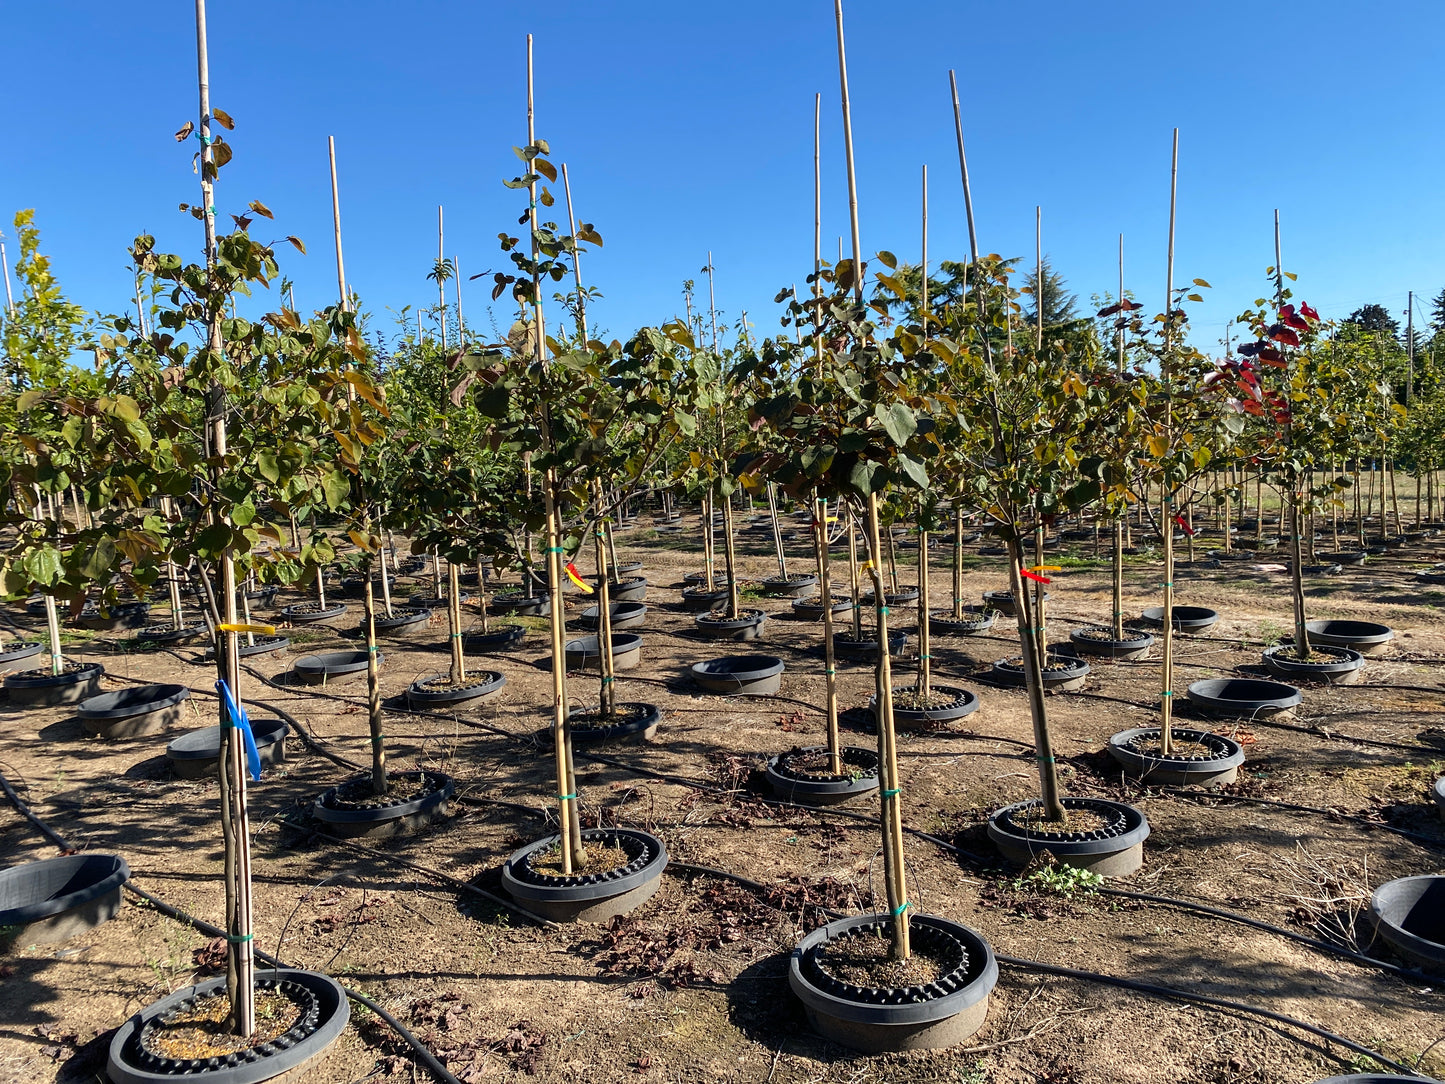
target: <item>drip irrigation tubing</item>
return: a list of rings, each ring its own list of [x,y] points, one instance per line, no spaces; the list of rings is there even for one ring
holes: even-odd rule
[[[1416,833],[1374,820],[1361,814],[1291,803],[1273,799],[1197,791],[1166,786],[1158,788],[1160,792],[1181,797],[1203,800],[1231,801],[1273,807],[1359,822],[1367,826],[1382,829],[1412,840],[1431,845],[1437,848],[1445,846],[1445,839]]]
[[[373,1012],[387,1023],[410,1048],[417,1058],[440,1084],[461,1084],[417,1037],[398,1020],[370,998],[342,984],[346,996]],[[227,931],[192,916],[144,890],[129,880],[123,886],[127,892],[144,901],[166,916],[194,928],[210,937],[227,937]],[[47,825],[21,801],[8,780],[0,772],[0,787],[16,810],[64,854],[77,854],[76,849],[62,836]],[[254,948],[256,957],[276,968],[286,968],[290,965],[259,948]]]
[[[1410,1068],[1360,1044],[1325,1029],[1253,1004],[1225,999],[1132,979],[995,953],[999,965],[1106,985],[1135,992],[1227,1011],[1260,1017],[1285,1026],[1300,1029],[1328,1042],[1334,1043],[1397,1072],[1412,1076],[1418,1075]],[[769,890],[758,882],[728,871],[705,866],[677,863],[680,872],[713,876],[728,880],[756,893],[764,894]],[[842,913],[829,908],[819,907],[820,911],[832,917],[841,917]],[[1350,1062],[1332,1054],[1344,1065]],[[1284,1032],[1293,1042],[1298,1040]]]

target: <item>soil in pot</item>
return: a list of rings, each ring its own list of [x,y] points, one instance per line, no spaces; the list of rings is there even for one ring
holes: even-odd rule
[[[1075,691],[1082,688],[1090,671],[1088,663],[1076,657],[1050,651],[1041,670],[1044,692],[1064,692]],[[992,675],[1001,684],[1013,687],[1025,687],[1027,678],[1022,656],[997,661],[993,664]]]
[[[865,630],[863,639],[857,640],[841,632],[834,632],[834,650],[838,656],[850,658],[867,659],[876,658],[879,648],[879,641]],[[890,656],[897,656],[906,645],[907,634],[899,630],[890,630],[888,634],[888,648]]]
[[[961,1042],[980,1029],[987,1015],[989,995],[997,981],[997,963],[987,942],[974,931],[941,916],[919,914],[910,918],[910,960],[896,962],[890,958],[889,919],[886,915],[867,915],[838,919],[804,937],[792,954],[789,967],[789,986],[803,1003],[812,1028],[830,1041],[868,1053],[946,1048]]]
[[[791,604],[791,611],[798,619],[817,621],[822,619],[824,611],[820,595],[815,595],[809,598],[795,599]],[[852,609],[852,600],[848,598],[844,589],[835,585],[831,590],[831,611],[835,617],[849,613]]]
[[[43,652],[45,646],[40,642],[9,641],[0,644],[0,677],[34,666],[32,660]]]
[[[1068,814],[1068,823],[1049,822],[1041,802],[1034,800],[1009,806],[995,812],[988,821],[988,834],[1005,858],[1015,865],[1025,866],[1046,850],[1061,863],[1109,877],[1127,876],[1143,865],[1143,842],[1149,833],[1149,825],[1142,812],[1132,806],[1099,798],[1067,797],[1060,799]]]
[[[253,643],[239,642],[237,650],[238,657],[251,657],[274,652],[288,648],[290,643],[289,638],[281,636],[256,636]]]
[[[204,622],[197,622],[177,629],[172,625],[160,625],[148,626],[137,631],[135,635],[135,640],[142,643],[183,643],[206,634],[208,629]]]
[[[548,864],[559,846],[554,835],[528,845],[513,853],[502,867],[502,882],[507,891],[526,909],[557,922],[598,922],[637,909],[657,891],[669,856],[661,840],[645,832],[626,828],[586,829],[582,833],[584,855],[576,857],[584,867],[567,876]],[[625,862],[617,865],[613,849],[624,851]],[[590,856],[594,848],[604,856],[595,860]]]
[[[520,645],[527,636],[528,630],[525,625],[503,623],[494,625],[489,633],[471,632],[463,634],[463,650],[470,653],[482,653],[504,651]]]
[[[937,684],[933,684],[927,697],[920,694],[914,686],[895,687],[892,691],[893,717],[896,728],[907,730],[933,730],[971,714],[979,708],[979,698],[969,690]],[[876,695],[869,700],[869,710],[877,715]]]
[[[548,605],[547,597],[540,595],[531,595],[520,592],[497,592],[490,601],[490,608],[499,613],[510,613],[522,616],[542,616]]]
[[[704,610],[711,610],[715,607],[728,601],[729,593],[725,587],[709,591],[700,586],[684,588],[681,592],[682,603],[688,609],[693,611]]]
[[[323,607],[318,602],[307,602],[284,607],[280,612],[283,618],[294,623],[311,623],[334,619],[345,614],[348,608],[345,604],[336,604]]]
[[[742,641],[760,638],[764,631],[767,615],[762,609],[739,608],[737,617],[728,616],[726,609],[716,609],[697,616],[694,620],[698,632],[711,639],[726,639]]]
[[[774,597],[793,598],[803,598],[818,594],[818,575],[806,574],[791,574],[785,579],[778,577],[762,580],[762,587],[767,594]]]
[[[1348,648],[1328,646],[1313,646],[1308,659],[1302,659],[1293,644],[1283,644],[1266,649],[1262,656],[1266,667],[1273,675],[1295,681],[1303,679],[1338,684],[1353,684],[1359,679],[1365,658],[1358,652]]]
[[[1205,731],[1171,727],[1172,749],[1167,756],[1162,749],[1162,731],[1158,728],[1139,728],[1123,731],[1111,737],[1108,749],[1111,756],[1131,774],[1139,777],[1146,785],[1215,787],[1235,782],[1239,767],[1245,759],[1242,747],[1234,740]]]
[[[1070,642],[1079,653],[1119,660],[1134,660],[1146,657],[1154,643],[1154,637],[1146,632],[1125,629],[1123,639],[1115,639],[1112,629],[1104,626],[1091,626],[1073,630],[1069,634]]]
[[[999,612],[985,607],[965,607],[960,617],[954,617],[951,610],[942,610],[932,611],[929,616],[929,628],[931,633],[945,635],[977,635],[988,631],[993,627]]]
[[[418,679],[411,684],[405,693],[410,706],[421,708],[458,705],[477,706],[499,694],[508,681],[500,671],[482,670],[474,672],[461,682],[454,684],[448,674],[438,674]]]
[[[10,674],[5,678],[4,689],[12,706],[40,708],[75,703],[98,694],[100,681],[105,669],[98,663],[81,663],[66,659],[61,674],[52,674],[49,668],[23,671]]]
[[[313,811],[326,832],[345,837],[367,836],[382,837],[416,830],[443,817],[456,784],[450,777],[439,772],[408,771],[389,773],[387,794],[373,794],[370,774],[364,775],[327,790],[314,802]]]
[[[857,747],[846,747],[840,750],[841,772],[832,774],[827,746],[795,747],[768,760],[765,773],[769,784],[779,798],[808,805],[830,805],[876,791],[879,786],[879,761],[876,751]]]
[[[660,723],[661,713],[655,705],[639,702],[617,703],[609,716],[594,710],[573,710],[569,715],[569,723],[574,741],[591,744],[624,740],[646,741],[655,737]]]

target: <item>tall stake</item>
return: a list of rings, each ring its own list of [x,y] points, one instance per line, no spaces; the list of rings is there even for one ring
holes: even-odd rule
[[[452,256],[452,268],[455,287],[456,303],[458,318],[459,347],[465,348],[466,340],[465,327],[462,306],[462,281],[458,257]]]
[[[1123,517],[1115,513],[1113,527],[1112,586],[1111,594],[1112,598],[1111,635],[1116,642],[1124,639],[1122,601],[1123,577]],[[1117,371],[1122,377],[1125,367],[1125,311],[1121,309],[1117,343]],[[1118,256],[1119,278],[1118,301],[1121,306],[1124,301],[1123,238],[1122,232],[1119,236]]]
[[[1164,480],[1162,533],[1164,567],[1162,629],[1161,702],[1161,751],[1166,755],[1172,754],[1173,650],[1173,630],[1172,626],[1174,557],[1173,550],[1174,525],[1171,513],[1172,497],[1168,481]],[[1173,324],[1173,278],[1177,193],[1178,127],[1173,132],[1166,280],[1166,297],[1163,354],[1161,367],[1165,398],[1165,425],[1172,441],[1172,413],[1171,360]]]
[[[917,606],[919,655],[916,690],[920,700],[919,707],[926,709],[930,705],[931,679],[930,605],[929,592],[929,536],[928,531],[919,529],[919,566],[918,577],[919,599]],[[920,321],[923,343],[926,349],[929,335],[928,274],[928,166],[923,164],[921,174],[921,202]]]
[[[879,651],[874,675],[880,768],[880,796],[885,876],[892,927],[892,956],[901,960],[910,957],[908,906],[903,859],[901,792],[897,763],[888,640],[886,593],[882,575],[882,556],[877,493],[869,493],[866,504],[867,532]],[[857,193],[846,60],[842,0],[834,0],[852,248],[852,272],[856,304],[864,303]]]
[[[577,798],[568,712],[565,672],[563,578],[560,513],[557,504],[557,481],[555,469],[549,465],[544,474],[543,490],[546,522],[550,628],[552,659],[554,757],[557,788],[559,835],[564,876],[572,874],[581,850],[580,824],[575,803]],[[533,314],[536,358],[541,366],[546,365],[546,342],[539,274],[536,269],[539,253],[537,234],[537,195],[535,178],[529,185],[531,256],[533,267]],[[533,39],[530,33],[527,37],[527,120],[529,148],[535,145]],[[549,458],[553,449],[549,410],[544,403],[541,431],[544,448]]]
[[[1301,512],[1301,479],[1297,472],[1290,480],[1289,490],[1291,545],[1291,584],[1296,658],[1300,661],[1308,661],[1310,657],[1310,646],[1306,627],[1302,575],[1302,538],[1304,529]],[[1276,259],[1276,309],[1284,302],[1284,277],[1281,258],[1281,241],[1279,211],[1274,209],[1274,240]],[[1285,430],[1286,446],[1292,445],[1292,426],[1286,422]],[[1382,527],[1384,522],[1384,504],[1382,498],[1381,511]]]
[[[441,272],[445,265],[444,248],[443,209],[439,204],[438,209],[438,255],[437,259],[438,271],[437,280],[439,300],[439,309],[440,339],[443,351],[447,350],[447,307],[444,288],[445,277]]]
[[[1044,313],[1044,274],[1041,235],[1041,206],[1036,206],[1036,217],[1035,344],[1036,356],[1041,360],[1043,341]],[[1047,665],[1047,648],[1046,593],[1044,584],[1036,579],[1033,583],[1034,604],[1037,620],[1034,625],[1038,656]],[[1035,509],[1036,521],[1034,534],[1036,566],[1041,573],[1044,560],[1044,527],[1042,509]]]
[[[328,135],[328,147],[333,208],[333,222],[336,258],[338,293],[340,303],[344,311],[350,311],[349,301],[344,268],[338,183],[334,137]]]
[[[222,742],[220,762],[220,795],[225,848],[227,959],[227,984],[230,1001],[229,1027],[238,1035],[249,1036],[255,1029],[251,880],[245,770],[246,758],[243,734],[234,724],[223,702],[219,707]],[[212,144],[205,0],[195,0],[198,67],[200,165],[206,266],[213,287],[217,250],[214,199],[214,161]],[[208,453],[218,461],[226,455],[225,391],[217,382],[207,389]],[[217,636],[219,674],[239,704],[240,699],[237,633],[233,629]],[[229,547],[220,557],[222,624],[237,625],[235,568]],[[219,359],[224,349],[221,328],[223,309],[212,301],[207,308],[208,351]],[[217,512],[215,522],[224,523],[224,518]]]

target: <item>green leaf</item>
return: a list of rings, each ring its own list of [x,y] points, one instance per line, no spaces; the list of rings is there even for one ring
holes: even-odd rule
[[[25,561],[25,565],[33,581],[42,586],[48,586],[55,583],[61,578],[62,570],[61,558],[59,552],[50,548],[44,548],[32,552]]]
[[[905,475],[921,489],[927,489],[929,484],[927,472],[923,463],[905,454],[900,452],[898,456],[898,462]]]
[[[102,536],[91,551],[82,569],[83,575],[88,579],[94,581],[101,580],[110,569],[116,557],[116,547],[110,538]]]
[[[268,481],[274,484],[280,480],[280,467],[277,453],[269,451],[263,451],[258,454],[257,461],[258,472]]]
[[[350,492],[349,481],[341,471],[333,470],[323,479],[323,489],[328,508],[334,511],[343,505]]]
[[[894,403],[890,405],[880,403],[875,407],[874,414],[895,445],[900,446],[904,445],[917,429],[917,422],[911,409],[903,403]]]

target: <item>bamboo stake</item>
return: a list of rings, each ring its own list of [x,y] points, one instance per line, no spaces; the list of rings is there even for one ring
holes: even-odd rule
[[[440,339],[443,351],[447,351],[447,307],[445,298],[444,283],[446,279],[439,273],[437,279],[439,302]],[[439,269],[445,265],[444,249],[443,208],[439,204],[438,209],[438,252],[437,263]]]
[[[826,724],[830,774],[842,774],[841,744],[838,720],[838,701],[831,582],[827,500],[819,497],[814,504],[814,526],[819,568],[824,643]],[[820,131],[821,93],[815,93],[814,140],[814,207],[813,338],[818,377],[822,379],[821,294],[821,198]],[[855,616],[856,620],[856,587],[855,583]]]
[[[919,656],[917,690],[920,700],[919,706],[926,709],[930,704],[931,682],[930,602],[929,595],[929,533],[925,530],[919,529],[919,567],[918,576],[919,600],[917,605]],[[921,192],[920,321],[923,345],[927,348],[929,319],[928,296],[928,166],[924,164],[921,170]]]
[[[1044,273],[1042,257],[1041,224],[1041,206],[1036,205],[1036,216],[1035,345],[1036,357],[1042,362],[1044,315]],[[1034,627],[1039,658],[1047,665],[1046,600],[1045,585],[1040,581],[1033,581],[1034,606],[1038,619]],[[1045,531],[1041,509],[1036,511],[1036,522],[1034,535],[1036,570],[1041,572],[1044,561],[1044,539]]]
[[[227,983],[230,1000],[229,1026],[236,1034],[247,1036],[255,1031],[251,882],[244,740],[222,701],[219,708],[223,740],[220,761],[221,808],[225,842],[226,924],[228,946]],[[217,249],[215,220],[211,120],[205,0],[195,0],[198,69],[199,135],[201,146],[201,182],[206,265],[209,274],[214,272]],[[215,383],[207,391],[208,452],[219,460],[227,451],[223,387]],[[240,696],[236,632],[228,631],[217,638],[218,670],[239,704]],[[236,625],[236,589],[234,563],[229,549],[220,558],[222,624]],[[220,311],[213,306],[207,312],[208,336],[207,349],[217,357],[223,352]]]
[[[466,341],[466,336],[462,305],[462,279],[458,257],[452,256],[452,262],[458,318],[459,347],[465,347]]]
[[[1172,730],[1173,682],[1173,574],[1174,570],[1173,523],[1169,513],[1172,500],[1167,481],[1161,481],[1165,516],[1162,524],[1164,573],[1161,649],[1161,752],[1167,756],[1173,753]],[[1170,356],[1172,348],[1174,251],[1177,199],[1178,131],[1175,127],[1172,147],[1164,338],[1162,372],[1165,389],[1165,418],[1166,432],[1172,430],[1172,389],[1170,385]]]
[[[1123,585],[1123,517],[1115,512],[1113,528],[1112,577],[1111,591],[1112,601],[1111,633],[1115,641],[1122,641],[1124,636],[1123,627],[1122,593]],[[1128,310],[1121,309],[1117,340],[1117,370],[1121,377],[1125,369],[1125,330],[1124,323]],[[1125,299],[1124,288],[1124,240],[1121,232],[1118,244],[1118,262],[1119,278],[1118,301],[1122,307]]]
[[[901,799],[894,729],[886,599],[882,574],[877,493],[867,494],[867,529],[878,641],[878,655],[875,669],[876,705],[880,767],[880,798],[888,905],[892,924],[892,956],[900,961],[910,957],[908,901],[904,868]],[[835,13],[852,247],[852,272],[856,304],[863,304],[863,290],[857,192],[848,86],[842,0],[835,0]]]
[[[334,136],[328,136],[328,148],[333,209],[333,225],[336,261],[338,296],[343,311],[350,311],[344,266],[340,212],[339,207],[339,193]],[[292,303],[294,309],[294,293]]]
[[[544,474],[544,497],[547,541],[547,565],[549,580],[549,605],[552,660],[554,757],[556,773],[560,847],[564,876],[574,873],[574,862],[581,858],[580,822],[577,815],[577,798],[567,701],[564,631],[565,615],[562,591],[563,572],[560,513],[557,504],[557,481],[555,469],[549,465]],[[540,278],[534,269],[533,280],[533,316],[536,357],[539,365],[546,366],[546,342]],[[527,111],[528,147],[535,145],[533,37],[527,36]],[[535,268],[539,254],[537,236],[537,194],[535,178],[529,185],[531,256]],[[544,447],[550,456],[552,449],[550,413],[544,405],[541,428]]]
[[[733,531],[732,506],[732,494],[720,494],[722,498],[722,514],[728,597],[727,604],[727,616],[733,619],[739,618],[739,600],[737,578],[735,567],[735,551]],[[724,383],[718,338],[713,259],[709,250],[706,271],[708,276],[712,350],[719,367],[719,386]],[[724,453],[726,444],[726,431],[724,408],[720,406],[718,416],[719,453]]]

